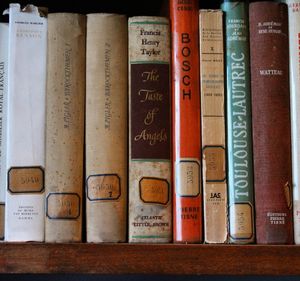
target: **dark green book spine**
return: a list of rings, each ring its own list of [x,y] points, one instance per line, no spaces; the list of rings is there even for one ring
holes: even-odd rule
[[[248,3],[243,1],[237,2],[226,1],[222,4],[222,8],[225,13],[226,62],[227,112],[228,169],[229,207],[229,222],[230,226],[229,230],[230,240],[231,243],[249,243],[254,242],[254,226],[253,173],[252,148],[251,119],[250,63],[249,52],[249,36]]]

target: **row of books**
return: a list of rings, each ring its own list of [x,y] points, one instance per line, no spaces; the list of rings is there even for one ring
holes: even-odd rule
[[[299,60],[292,57],[297,56],[299,40],[296,25],[288,30],[288,18],[300,21],[300,13],[287,4],[268,1],[251,3],[224,1],[221,10],[199,10],[198,0],[181,1],[169,0],[170,17],[131,17],[115,14],[99,14],[49,13],[29,4],[22,11],[19,4],[9,4],[9,24],[0,24],[0,145],[1,151],[0,228],[6,241],[78,242],[82,240],[82,217],[86,215],[86,238],[87,242],[220,243],[265,243],[284,244],[299,243],[298,172],[298,132],[297,102]],[[293,154],[291,148],[291,115],[293,126]],[[291,77],[291,88],[289,84],[289,72]]]

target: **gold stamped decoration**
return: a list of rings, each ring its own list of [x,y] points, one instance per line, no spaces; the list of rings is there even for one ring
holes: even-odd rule
[[[13,193],[30,193],[41,192],[44,188],[44,172],[42,168],[40,167],[12,167],[8,172],[8,190]]]
[[[139,183],[140,191],[140,198],[146,203],[148,203],[167,204],[169,200],[169,183],[164,179],[163,179],[147,177],[141,179]]]
[[[93,175],[88,177],[87,184],[87,193],[88,199],[92,201],[95,200],[118,200],[121,195],[121,190],[120,179],[118,175],[116,174],[106,174],[102,175]]]
[[[74,193],[50,193],[47,197],[47,216],[51,219],[75,219],[79,217],[80,213],[80,198],[78,194]]]
[[[200,165],[197,161],[187,160],[183,160],[176,164],[176,173],[178,176],[176,180],[176,181],[180,181],[176,184],[177,188],[176,192],[177,190],[178,195],[183,196],[188,196],[195,197],[199,195],[200,193]]]
[[[249,239],[253,236],[254,232],[253,230],[252,213],[252,208],[250,204],[244,203],[236,203],[230,207],[230,236],[235,239]]]
[[[224,181],[226,177],[225,172],[225,151],[223,147],[218,147],[208,146],[203,149],[203,159],[205,164],[206,170],[206,180],[207,182],[218,181]]]

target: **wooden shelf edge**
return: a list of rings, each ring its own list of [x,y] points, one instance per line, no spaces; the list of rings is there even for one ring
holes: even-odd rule
[[[300,275],[300,246],[292,245],[288,246],[282,245],[275,246],[259,245],[208,245],[146,244],[97,244],[81,243],[63,244],[41,243],[0,243],[0,273],[54,273],[131,274],[207,275]]]

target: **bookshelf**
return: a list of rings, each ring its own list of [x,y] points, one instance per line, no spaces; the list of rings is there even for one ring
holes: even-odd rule
[[[170,244],[99,244],[77,243],[63,244],[41,243],[0,243],[0,273],[73,273],[122,274],[157,274],[180,275],[300,275],[300,246],[292,245],[230,245]],[[105,1],[86,0],[82,2],[63,2],[42,0],[26,1],[17,1],[22,5],[29,3],[36,5],[49,7],[49,12],[78,12],[82,13],[101,12],[114,12],[123,13],[129,16],[138,15],[154,15],[165,14],[167,1],[159,0],[151,0],[151,5],[147,5],[142,1],[121,0]],[[201,1],[200,8],[218,8],[220,0],[211,1]],[[9,1],[3,0],[0,5],[2,12],[8,5]]]
[[[12,243],[5,243],[0,245],[0,273],[76,273],[119,274],[150,274],[189,275],[300,275],[300,246],[278,246],[250,245],[244,246],[222,245],[190,245],[158,244],[154,245],[144,244],[87,244],[83,243],[77,244],[70,244]]]

